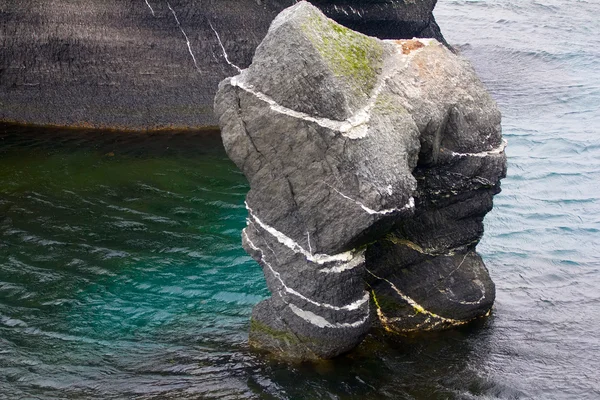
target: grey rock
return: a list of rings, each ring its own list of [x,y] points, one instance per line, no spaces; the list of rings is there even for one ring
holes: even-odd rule
[[[249,180],[250,188],[246,201],[249,217],[241,238],[244,249],[262,266],[272,297],[255,306],[249,340],[253,346],[298,359],[330,358],[354,348],[362,339],[376,316],[389,330],[437,329],[459,324],[489,312],[495,290],[480,257],[473,250],[483,232],[482,220],[506,170],[499,111],[468,63],[433,39],[397,41],[371,38],[338,25],[309,3],[301,2],[283,11],[273,22],[252,63],[237,76],[222,81],[214,103],[227,153]],[[415,309],[440,321],[411,318]],[[386,297],[385,305],[376,299]]]
[[[250,65],[256,47],[264,37],[271,21],[284,8],[294,4],[295,0],[230,0],[224,1],[190,0],[80,0],[76,2],[65,0],[2,0],[0,4],[0,120],[31,124],[73,126],[138,130],[172,128],[199,128],[218,124],[211,108],[219,81]],[[443,40],[431,13],[436,1],[411,2],[385,1],[346,1],[316,1],[331,16],[355,25],[367,33],[395,38],[419,36],[436,30],[438,39]]]
[[[388,243],[378,243],[375,249],[369,249],[368,262],[370,267],[368,279],[379,324],[388,331],[399,333],[419,332],[445,329],[463,325],[487,314],[492,307],[495,297],[495,287],[481,258],[475,251],[469,250],[440,255],[409,254],[421,250],[409,241],[398,240]]]
[[[492,199],[500,190],[500,180],[506,175],[506,157],[504,153],[505,143],[501,142],[495,149],[480,152],[458,153],[443,147],[430,149],[436,156],[422,150],[430,148],[423,144],[419,166],[412,172],[418,183],[415,198],[416,207],[414,215],[397,223],[393,230],[381,240],[369,246],[366,255],[368,272],[367,281],[373,297],[381,325],[387,330],[399,333],[442,329],[465,324],[490,312],[495,298],[495,287],[483,262],[475,249],[484,232],[483,218],[493,207]],[[460,139],[478,143],[465,133],[474,131],[463,129],[458,131],[446,121],[447,126],[442,136],[453,138],[446,143],[463,149],[467,147]],[[477,118],[495,120],[488,113],[479,113]],[[458,120],[467,120],[464,116],[454,108]],[[493,105],[483,103],[491,110],[496,110]],[[426,143],[427,137],[422,135],[422,143]],[[494,143],[492,134],[487,140]]]

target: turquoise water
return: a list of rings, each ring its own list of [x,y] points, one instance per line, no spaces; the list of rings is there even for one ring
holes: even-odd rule
[[[200,399],[600,399],[600,234],[600,27],[598,2],[555,0],[439,1],[435,14],[449,42],[457,45],[472,62],[502,109],[509,167],[494,209],[486,218],[486,234],[479,248],[497,286],[497,300],[493,315],[478,326],[407,340],[371,335],[356,351],[337,360],[315,364],[289,365],[251,351],[246,344],[251,307],[267,295],[261,270],[240,247],[240,232],[245,224],[244,196],[249,186],[226,156],[215,133],[139,134],[0,128],[0,399]]]
[[[52,132],[19,131],[7,126],[0,135],[2,146],[0,152],[0,373],[7,378],[0,386],[3,393],[29,392],[31,388],[61,396],[72,391],[84,395],[98,384],[96,377],[105,376],[106,393],[135,391],[125,371],[142,371],[149,376],[165,375],[162,385],[169,387],[169,375],[192,368],[202,368],[192,356],[204,347],[216,351],[245,346],[247,324],[251,307],[266,294],[264,281],[259,271],[240,248],[240,230],[246,216],[243,200],[248,189],[244,178],[227,159],[217,140],[200,135],[184,134],[153,137],[109,133],[87,134],[83,140],[80,132]],[[208,368],[219,368],[209,359],[204,361]]]
[[[340,394],[354,398],[379,398],[372,387],[377,387],[393,399],[398,389],[424,399],[437,392],[452,394],[466,380],[479,379],[466,369],[473,350],[469,338],[477,333],[476,326],[428,340],[398,342],[384,337],[370,337],[358,351],[337,361],[302,365],[288,365],[250,351],[246,343],[252,306],[268,295],[260,267],[241,249],[240,234],[247,216],[243,202],[248,188],[245,179],[225,155],[216,132],[205,134],[178,133],[147,136],[105,132],[44,131],[6,126],[0,129],[0,363],[0,394],[8,398],[156,398],[329,398]],[[446,354],[452,361],[446,365],[430,361]],[[412,380],[396,381],[397,372],[411,373]],[[421,375],[436,377],[420,382],[413,379]]]

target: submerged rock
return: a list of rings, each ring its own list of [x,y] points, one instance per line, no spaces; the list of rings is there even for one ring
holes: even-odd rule
[[[354,348],[377,319],[392,331],[441,328],[462,323],[488,312],[494,300],[494,287],[474,247],[483,233],[482,218],[491,206],[491,196],[498,192],[505,162],[498,109],[467,62],[433,39],[397,41],[368,37],[337,24],[308,3],[302,2],[283,11],[273,22],[251,65],[236,76],[222,81],[214,103],[227,153],[249,180],[250,188],[246,201],[249,217],[241,238],[244,248],[262,266],[272,297],[258,304],[253,311],[250,341],[254,346],[299,359],[330,358]]]
[[[232,0],[222,1],[194,0],[82,0],[75,2],[64,0],[2,0],[0,4],[0,120],[26,123],[124,129],[193,128],[217,125],[212,106],[218,83],[249,65],[256,47],[264,37],[271,21],[284,8],[293,5],[297,0]],[[333,0],[314,2],[329,15],[366,33],[389,38],[400,38],[434,34],[443,40],[433,17],[434,0],[414,2]]]

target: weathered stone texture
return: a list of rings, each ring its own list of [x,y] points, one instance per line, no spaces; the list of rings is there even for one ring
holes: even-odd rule
[[[475,247],[483,232],[482,218],[491,208],[491,201],[506,170],[499,111],[468,63],[433,39],[399,41],[374,39],[349,30],[326,18],[318,9],[303,1],[281,13],[274,21],[249,68],[221,83],[214,103],[227,153],[247,177],[251,188],[247,197],[248,225],[243,232],[243,246],[262,266],[272,297],[256,306],[249,339],[255,346],[296,358],[329,358],[356,347],[376,318],[388,330],[399,332],[439,329],[462,324],[489,312],[494,299],[494,286]]]

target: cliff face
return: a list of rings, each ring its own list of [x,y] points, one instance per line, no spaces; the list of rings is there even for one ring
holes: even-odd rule
[[[380,40],[357,33],[326,18],[318,9],[303,1],[285,10],[275,19],[249,67],[221,83],[215,101],[225,150],[251,183],[246,200],[248,223],[242,234],[243,247],[262,267],[272,296],[253,309],[250,341],[254,346],[293,358],[308,359],[332,357],[356,347],[374,322],[393,332],[434,330],[464,324],[489,312],[495,297],[494,285],[475,247],[483,233],[483,216],[488,212],[506,169],[499,110],[468,63],[434,39]]]
[[[5,0],[0,3],[0,120],[39,124],[123,128],[127,129],[180,128],[193,128],[216,125],[212,104],[218,83],[225,77],[234,75],[250,64],[256,47],[264,37],[271,21],[280,11],[296,2],[292,0],[231,0],[225,1],[193,0],[45,0]],[[432,15],[436,0],[418,1],[327,1],[315,0],[315,4],[331,17],[361,32],[388,38],[434,37],[443,40]]]

